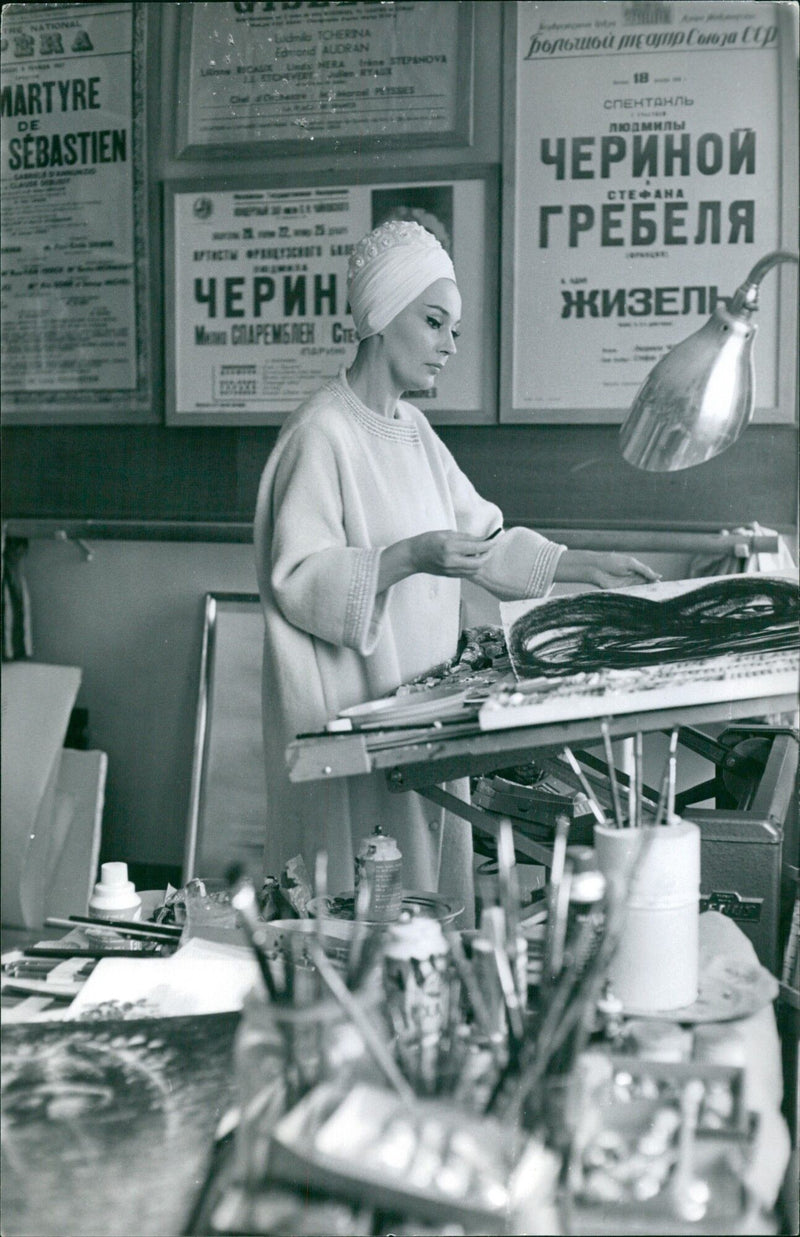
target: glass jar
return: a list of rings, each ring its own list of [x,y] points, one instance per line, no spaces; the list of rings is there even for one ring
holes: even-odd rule
[[[253,990],[245,999],[235,1044],[234,1055],[240,1111],[237,1145],[238,1176],[245,1183],[256,1184],[266,1172],[270,1132],[278,1118],[295,1104],[318,1082],[334,1081],[346,1090],[356,1078],[374,1082],[380,1079],[360,1033],[336,1001],[326,998],[302,1006],[270,1001],[262,990]],[[381,987],[374,983],[352,993],[379,1032],[386,1037],[376,1011]]]

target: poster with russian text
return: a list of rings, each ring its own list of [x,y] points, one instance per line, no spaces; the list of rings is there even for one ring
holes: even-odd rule
[[[646,374],[667,351],[706,322],[717,298],[731,297],[758,259],[781,245],[781,188],[779,34],[776,5],[748,0],[648,0],[644,2],[525,2],[516,5],[513,177],[513,293],[511,402],[517,419],[533,419],[546,409],[549,419],[621,420]],[[774,274],[761,285],[756,354],[757,406],[770,409],[777,402],[778,281]]]
[[[136,48],[142,53],[142,6],[116,3],[57,6],[8,4],[3,10],[0,64],[2,111],[0,190],[2,197],[2,391],[5,417],[15,413],[22,419],[63,420],[126,418],[149,406],[147,271],[143,155],[136,147],[133,62]]]
[[[253,423],[274,420],[291,411],[354,358],[357,340],[346,297],[347,261],[354,244],[372,228],[390,218],[415,220],[438,237],[453,259],[464,306],[458,349],[441,380],[431,391],[408,393],[426,412],[485,413],[488,316],[485,291],[485,181],[473,179],[320,187],[176,191],[172,199],[172,251],[168,419],[182,423]]]
[[[470,137],[472,64],[472,6],[469,0],[434,5],[425,0],[384,0],[380,3],[334,4],[297,0],[292,3],[191,3],[180,7],[181,38],[178,155],[208,154],[264,144],[306,146],[310,150],[346,140],[384,145],[467,142]]]

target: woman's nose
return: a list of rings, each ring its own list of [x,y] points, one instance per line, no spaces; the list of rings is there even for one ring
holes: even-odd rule
[[[448,330],[445,335],[444,341],[442,346],[442,350],[452,355],[457,352],[456,342],[451,331]]]

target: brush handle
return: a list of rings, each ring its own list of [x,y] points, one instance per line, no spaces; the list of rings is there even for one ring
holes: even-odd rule
[[[401,1073],[368,1017],[315,940],[309,940],[309,951],[324,983],[334,998],[357,1028],[373,1058],[392,1087],[405,1102],[411,1104],[415,1103],[415,1093]]]

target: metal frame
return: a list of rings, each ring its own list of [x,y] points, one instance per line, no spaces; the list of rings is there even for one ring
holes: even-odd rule
[[[255,615],[260,617],[261,611],[258,593],[210,592],[205,595],[203,631],[198,680],[195,729],[182,875],[184,883],[197,873],[206,876],[222,874],[208,870],[207,864],[202,861],[204,850],[204,826],[203,811],[208,789],[211,726],[214,711],[216,682],[215,665],[218,642],[218,613],[221,606],[251,606]],[[227,861],[232,862],[235,856],[230,854]],[[198,872],[199,861],[203,870]]]

